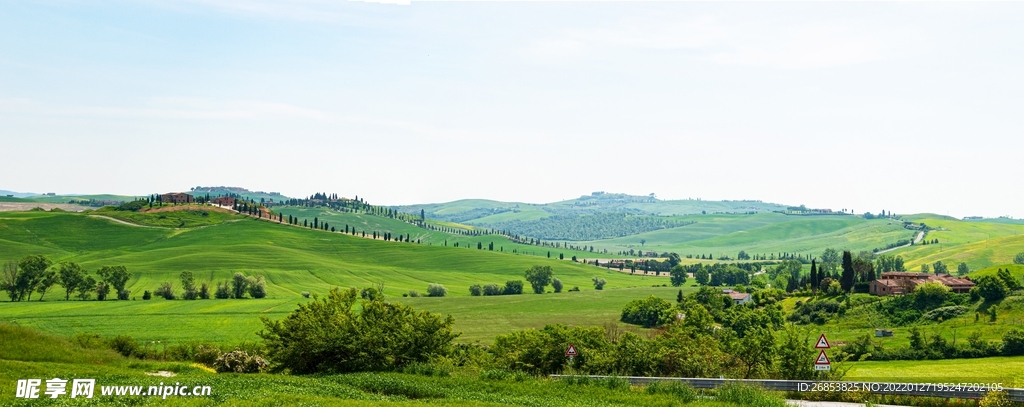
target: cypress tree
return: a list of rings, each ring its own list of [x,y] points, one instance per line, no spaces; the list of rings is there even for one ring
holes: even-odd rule
[[[812,290],[812,294],[816,296],[817,285],[818,287],[818,273],[816,265],[816,262],[813,258],[811,264],[812,262],[810,273],[810,282]]]
[[[855,282],[855,275],[852,263],[852,255],[850,251],[844,251],[842,263],[842,274],[840,278],[840,283],[843,290],[848,292],[853,286]]]

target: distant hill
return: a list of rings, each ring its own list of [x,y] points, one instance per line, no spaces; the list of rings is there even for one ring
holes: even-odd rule
[[[212,197],[221,196],[228,196],[239,197],[256,201],[260,201],[262,199],[266,201],[280,202],[291,198],[283,195],[277,192],[251,191],[245,188],[239,187],[220,186],[214,187],[206,187],[198,186],[190,189],[187,193],[196,196],[203,196],[208,194]]]
[[[33,196],[39,194],[33,193],[23,193],[6,190],[0,190],[0,197],[6,197],[23,198]]]

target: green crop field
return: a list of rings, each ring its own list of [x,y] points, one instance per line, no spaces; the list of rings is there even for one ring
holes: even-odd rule
[[[931,264],[937,261],[943,261],[953,269],[961,262],[966,262],[972,270],[1012,263],[1013,258],[1017,253],[1024,252],[1024,225],[1011,223],[1001,223],[969,222],[946,218],[917,218],[914,222],[922,222],[931,227],[940,229],[928,232],[926,239],[938,239],[940,244],[918,245],[895,252],[907,259],[907,267],[916,268],[925,263]]]
[[[850,369],[845,376],[845,380],[860,381],[938,383],[1001,383],[1003,387],[1024,388],[1024,357],[994,357],[974,359],[907,361],[879,361],[849,362]]]
[[[259,315],[277,318],[291,311],[303,299],[301,292],[325,293],[332,287],[368,287],[384,282],[386,295],[408,301],[426,309],[455,316],[464,341],[491,341],[495,335],[526,327],[539,327],[548,323],[615,324],[625,302],[651,294],[673,299],[678,289],[649,287],[669,283],[667,278],[635,276],[556,259],[483,250],[380,241],[244,218],[191,229],[176,229],[130,226],[85,214],[45,212],[7,212],[0,216],[0,248],[4,261],[13,261],[30,254],[45,254],[55,261],[76,261],[91,271],[105,265],[125,265],[133,275],[127,286],[135,299],[130,301],[66,301],[59,285],[47,293],[43,302],[0,303],[0,318],[62,334],[89,332],[110,336],[126,332],[145,340],[179,341],[201,339],[223,342],[255,339],[254,332],[260,328]],[[140,300],[144,290],[154,290],[162,281],[176,284],[181,271],[193,271],[198,281],[214,284],[229,279],[234,272],[263,276],[268,284],[268,297],[260,300],[200,300],[194,301]],[[473,284],[501,283],[523,277],[523,271],[534,265],[550,265],[567,288],[579,286],[582,292],[498,297],[469,297],[468,287]],[[441,283],[450,290],[446,298],[402,298],[410,289],[425,293],[428,283]],[[592,276],[608,280],[605,291],[593,290]]]

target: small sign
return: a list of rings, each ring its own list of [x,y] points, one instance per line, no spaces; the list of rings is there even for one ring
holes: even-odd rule
[[[824,350],[821,350],[815,362],[815,365],[830,365],[830,361],[827,356]]]
[[[816,349],[828,349],[831,347],[830,346],[825,336],[825,334],[821,334],[815,346]]]
[[[819,371],[830,371],[830,365],[815,365],[815,366],[814,370]]]
[[[566,356],[571,358],[575,356],[578,356],[578,352],[576,348],[573,344],[570,344],[569,347],[565,353]]]

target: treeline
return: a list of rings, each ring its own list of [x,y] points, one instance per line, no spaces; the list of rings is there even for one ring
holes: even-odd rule
[[[638,234],[651,231],[688,225],[695,223],[694,221],[678,221],[655,216],[639,215],[633,215],[622,213],[599,213],[587,215],[554,215],[542,219],[529,221],[517,220],[488,224],[491,228],[510,231],[512,234],[529,236],[541,239],[581,241],[620,237]]]
[[[6,262],[3,267],[3,274],[0,278],[0,288],[7,293],[11,301],[30,301],[34,292],[39,294],[38,301],[42,301],[45,294],[56,285],[63,287],[66,301],[73,296],[81,300],[89,300],[95,293],[97,300],[105,300],[113,290],[118,300],[129,300],[130,292],[124,288],[131,275],[124,266],[103,266],[96,271],[94,276],[75,262],[61,262],[55,269],[51,260],[42,255],[29,255],[17,262]]]
[[[253,298],[257,299],[266,297],[267,293],[265,279],[261,276],[247,276],[240,272],[235,272],[231,280],[218,282],[212,298],[221,299],[227,299],[231,298],[240,299],[245,298],[247,294]],[[212,282],[202,282],[197,285],[193,273],[189,271],[181,272],[179,277],[182,289],[180,298],[171,282],[163,282],[152,294],[148,291],[144,291],[143,300],[150,300],[153,295],[169,300],[181,299],[186,300],[211,299]]]

